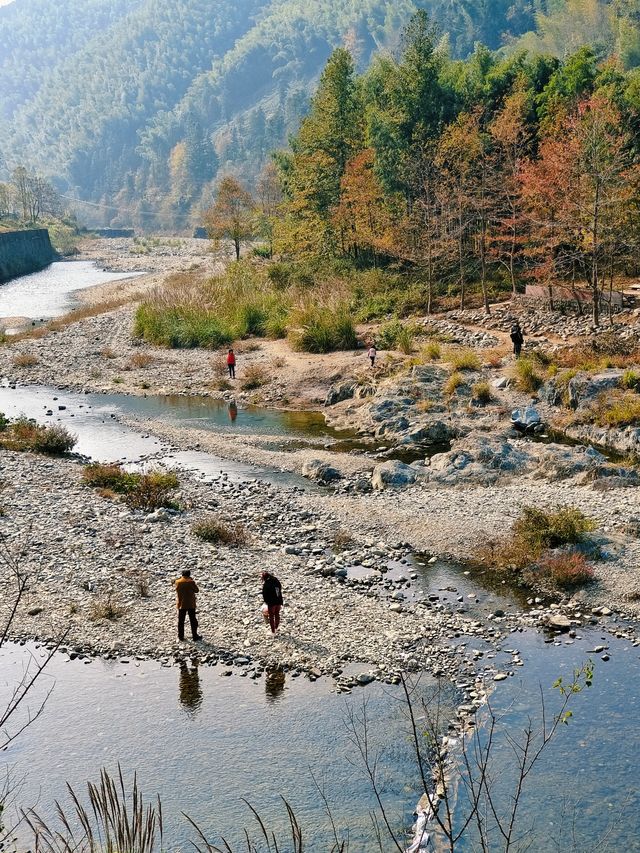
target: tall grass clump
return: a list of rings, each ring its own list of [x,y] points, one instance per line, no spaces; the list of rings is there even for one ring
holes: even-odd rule
[[[454,371],[479,371],[481,368],[481,362],[479,356],[474,350],[463,348],[452,349],[447,350],[444,357],[451,365]]]
[[[293,327],[289,332],[288,337],[293,350],[315,353],[325,353],[333,351],[355,349],[357,345],[357,337],[347,304],[338,302],[331,305],[322,305],[310,303],[293,311],[290,320]]]
[[[231,546],[241,546],[247,544],[249,538],[247,530],[242,524],[234,522],[229,522],[213,516],[206,516],[192,526],[192,532],[199,538],[206,542],[216,544],[223,544]]]
[[[597,425],[621,428],[634,425],[640,423],[640,396],[631,390],[624,392],[611,392],[601,394],[589,411],[589,415]]]
[[[537,371],[533,360],[525,357],[520,357],[515,363],[513,370],[513,378],[517,388],[522,391],[530,393],[538,390],[543,383],[543,379]]]
[[[250,263],[242,261],[230,265],[224,274],[207,280],[199,279],[187,274],[174,275],[162,287],[155,290],[137,309],[133,333],[153,343],[174,348],[201,348],[215,349],[249,335],[283,337],[286,329],[286,319],[291,303],[289,295],[276,291],[264,273],[252,267]]]

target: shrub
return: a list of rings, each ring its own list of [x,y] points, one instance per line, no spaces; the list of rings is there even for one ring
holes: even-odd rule
[[[119,465],[115,464],[92,463],[84,467],[82,474],[83,481],[89,486],[103,488],[119,494],[124,494],[135,488],[139,475],[132,472],[128,472]]]
[[[134,353],[128,361],[128,367],[131,369],[143,369],[151,365],[155,360],[151,354],[145,353]]]
[[[139,509],[145,512],[149,512],[162,507],[175,508],[175,504],[170,497],[171,493],[180,486],[177,475],[173,472],[167,472],[157,469],[138,475],[137,483],[133,489],[125,493],[124,500],[132,509]]]
[[[147,573],[143,571],[137,571],[134,576],[133,580],[136,591],[141,598],[150,598],[150,588],[149,577]]]
[[[573,551],[549,552],[543,555],[538,564],[542,574],[550,579],[555,584],[564,589],[568,589],[592,580],[594,576],[594,569],[587,561],[583,553]]]
[[[453,372],[448,378],[443,387],[444,394],[448,396],[453,396],[457,389],[465,384],[465,380],[463,376],[460,372]]]
[[[0,432],[4,432],[6,429],[9,423],[9,419],[3,414],[5,413],[0,412]]]
[[[636,393],[627,391],[622,393],[610,392],[599,395],[590,413],[596,423],[602,426],[623,427],[633,425],[640,421],[640,396]]]
[[[32,354],[28,353],[20,353],[15,356],[12,360],[12,364],[16,367],[22,367],[26,368],[31,367],[37,365],[39,361],[38,357]]]
[[[481,362],[477,353],[473,350],[469,349],[460,348],[447,350],[445,354],[445,358],[451,365],[454,371],[479,371],[481,368]]]
[[[72,450],[78,438],[69,432],[64,426],[58,425],[48,426],[38,425],[35,421],[22,417],[8,423],[4,418],[4,427],[0,432],[0,446],[10,450],[21,451],[31,451],[51,455],[59,455]]]
[[[476,383],[472,386],[472,393],[474,398],[479,402],[483,404],[489,404],[494,398],[491,388],[488,382],[483,380]]]
[[[194,524],[192,528],[193,533],[204,541],[215,544],[219,543],[234,546],[241,546],[248,542],[248,534],[246,529],[242,524],[227,522],[216,517],[212,516],[207,516]]]
[[[116,355],[115,351],[110,347],[104,347],[100,352],[100,356],[106,359],[115,359]]]
[[[338,553],[345,550],[354,544],[354,536],[348,531],[340,529],[334,535],[331,545],[333,550]]]
[[[241,389],[246,391],[256,389],[267,383],[270,379],[267,371],[264,366],[257,364],[248,364],[244,370],[240,385]]]
[[[338,350],[353,349],[357,347],[357,338],[351,317],[346,306],[342,303],[332,306],[310,305],[293,313],[291,320],[294,327],[289,333],[289,340],[294,350],[315,353],[325,353]]]
[[[542,378],[536,371],[534,363],[531,359],[523,357],[517,359],[513,368],[513,377],[517,388],[522,391],[530,393],[538,390],[542,384]]]
[[[422,353],[427,360],[431,361],[435,361],[440,360],[442,352],[441,351],[441,347],[439,342],[435,340],[431,340],[426,343],[422,350]]]
[[[595,529],[595,523],[587,517],[577,508],[565,506],[559,507],[554,511],[544,510],[530,506],[525,506],[520,517],[514,524],[512,530],[512,535],[526,544],[531,550],[534,560],[545,548],[554,548],[582,541],[584,534]]]
[[[169,494],[180,486],[176,473],[157,469],[142,473],[127,471],[117,464],[92,463],[83,469],[83,479],[86,484],[98,488],[102,496],[123,495],[126,503],[132,508],[148,512],[161,507],[176,507]]]
[[[111,591],[105,595],[100,597],[91,603],[91,617],[95,620],[103,619],[114,620],[122,616],[125,611],[124,607],[115,600]]]
[[[621,384],[623,388],[636,391],[640,391],[640,373],[632,369],[626,369],[623,375]]]

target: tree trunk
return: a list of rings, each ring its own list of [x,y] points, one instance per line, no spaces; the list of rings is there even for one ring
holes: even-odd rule
[[[234,238],[234,242],[236,258],[237,262],[240,258],[240,242],[238,238]]]
[[[593,303],[592,307],[593,311],[592,315],[594,326],[599,326],[599,287],[597,258],[599,249],[598,242],[600,188],[600,182],[597,180],[594,203],[593,222],[593,245],[592,268],[592,295]]]

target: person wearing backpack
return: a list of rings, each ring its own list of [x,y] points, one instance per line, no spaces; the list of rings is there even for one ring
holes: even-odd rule
[[[514,352],[516,358],[519,358],[524,341],[524,337],[519,322],[515,321],[511,328],[510,337],[513,344]]]
[[[276,634],[280,621],[280,610],[283,604],[282,588],[278,579],[266,570],[261,573],[261,578],[263,582],[262,593],[263,600],[268,608],[268,619],[272,634]]]

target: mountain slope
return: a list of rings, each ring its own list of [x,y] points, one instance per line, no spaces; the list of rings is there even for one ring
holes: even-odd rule
[[[5,126],[0,151],[10,169],[18,160],[51,176],[66,193],[105,205],[100,222],[127,221],[132,206],[149,220],[157,213],[159,224],[183,223],[205,198],[218,167],[250,177],[258,172],[270,149],[282,145],[299,120],[324,63],[336,45],[347,44],[362,70],[377,49],[396,50],[401,30],[417,8],[425,8],[447,34],[453,55],[466,55],[480,39],[493,48],[532,27],[531,6],[524,0],[237,0],[224,0],[119,0],[16,0],[0,10],[0,112]],[[194,167],[193,149],[212,145],[216,146]],[[114,218],[113,206],[124,209]]]

